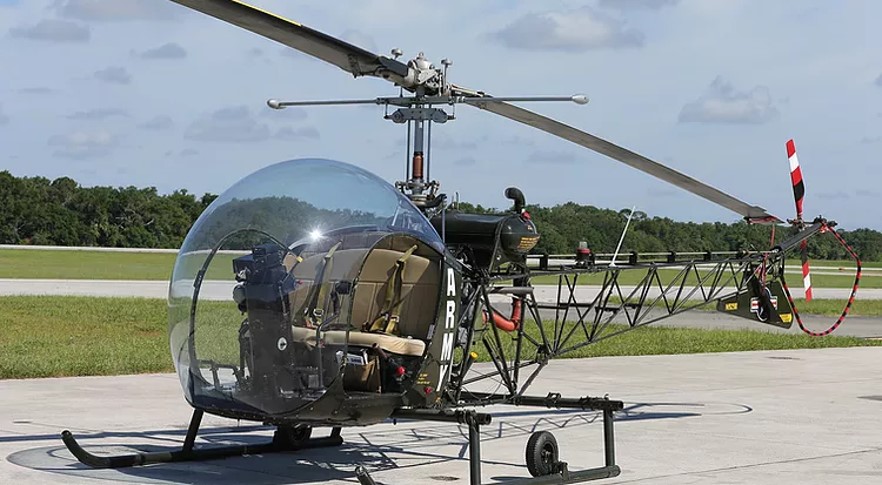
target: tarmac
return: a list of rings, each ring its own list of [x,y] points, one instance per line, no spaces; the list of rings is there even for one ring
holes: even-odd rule
[[[562,392],[565,396],[605,395],[625,401],[626,410],[616,420],[616,452],[622,475],[600,483],[677,484],[822,484],[827,483],[882,484],[882,365],[882,348],[833,349],[635,357],[612,357],[551,362],[536,381],[530,393]],[[161,464],[120,470],[93,470],[77,463],[60,442],[59,431],[69,428],[93,453],[117,453],[133,450],[175,449],[183,439],[191,410],[181,396],[177,377],[172,374],[0,381],[0,465],[0,483],[30,484],[47,483],[95,484],[111,483],[272,484],[355,484],[354,467],[364,464],[378,484],[468,483],[466,430],[450,423],[400,422],[343,430],[343,447],[240,457],[194,463]],[[533,430],[552,430],[561,446],[561,457],[572,470],[603,465],[602,422],[595,413],[525,408],[493,407],[494,422],[482,428],[483,481],[490,484],[528,475],[524,462],[524,444]],[[206,418],[196,447],[206,447],[231,442],[258,442],[270,439],[271,428],[216,418]]]

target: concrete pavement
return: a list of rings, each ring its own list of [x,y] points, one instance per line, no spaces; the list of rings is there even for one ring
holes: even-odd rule
[[[878,424],[882,403],[882,348],[835,349],[637,357],[616,357],[552,362],[537,380],[532,393],[543,395],[554,390],[571,396],[608,394],[627,403],[616,424],[618,461],[623,475],[600,483],[681,484],[708,483],[744,484],[773,483],[777,485],[829,483],[872,484],[882,483],[882,435]],[[0,467],[0,483],[60,483],[83,484],[122,483],[265,484],[356,483],[352,472],[357,463],[367,466],[379,484],[468,483],[466,431],[454,425],[407,422],[344,430],[344,447],[192,463],[165,464],[122,470],[90,470],[75,462],[57,437],[61,429],[72,429],[90,451],[100,453],[179,447],[191,411],[182,399],[175,375],[139,376],[0,381]],[[553,430],[561,446],[561,457],[575,470],[602,464],[601,425],[595,414],[501,407],[490,408],[495,420],[483,429],[483,472],[485,483],[529,475],[523,463],[524,445],[532,430]],[[269,439],[270,429],[208,417],[196,446],[205,447],[229,441],[254,442]]]

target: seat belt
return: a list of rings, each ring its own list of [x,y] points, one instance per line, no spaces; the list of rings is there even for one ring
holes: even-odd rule
[[[419,246],[413,245],[397,259],[395,269],[390,279],[387,283],[385,299],[384,303],[379,315],[370,325],[367,330],[368,332],[381,333],[398,336],[399,332],[398,324],[400,311],[403,301],[401,297],[403,282],[403,275],[407,260]]]
[[[339,242],[330,248],[323,258],[321,267],[318,271],[309,295],[307,299],[306,307],[302,313],[307,328],[315,328],[320,325],[324,316],[324,303],[327,298],[330,282],[326,276],[331,275],[333,264],[333,256],[335,252],[343,242]]]

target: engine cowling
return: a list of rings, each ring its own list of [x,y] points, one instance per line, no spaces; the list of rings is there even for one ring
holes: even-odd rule
[[[538,243],[540,236],[533,222],[526,213],[516,214],[474,214],[452,211],[442,215],[440,214],[432,218],[431,222],[439,234],[443,234],[447,246],[467,246],[471,248],[477,264],[488,267],[492,270],[506,262],[523,262],[526,256]]]

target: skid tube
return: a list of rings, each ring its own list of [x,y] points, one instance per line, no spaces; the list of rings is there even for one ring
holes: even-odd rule
[[[68,430],[62,431],[62,440],[69,451],[83,464],[93,468],[124,468],[151,464],[216,459],[236,456],[298,450],[298,449],[337,446],[342,445],[341,428],[337,427],[332,428],[330,435],[325,437],[309,438],[295,443],[285,439],[279,429],[271,442],[254,445],[237,445],[194,449],[195,440],[204,412],[196,408],[193,414],[183,446],[180,450],[152,452],[140,452],[122,455],[106,456],[95,455],[85,450]]]

